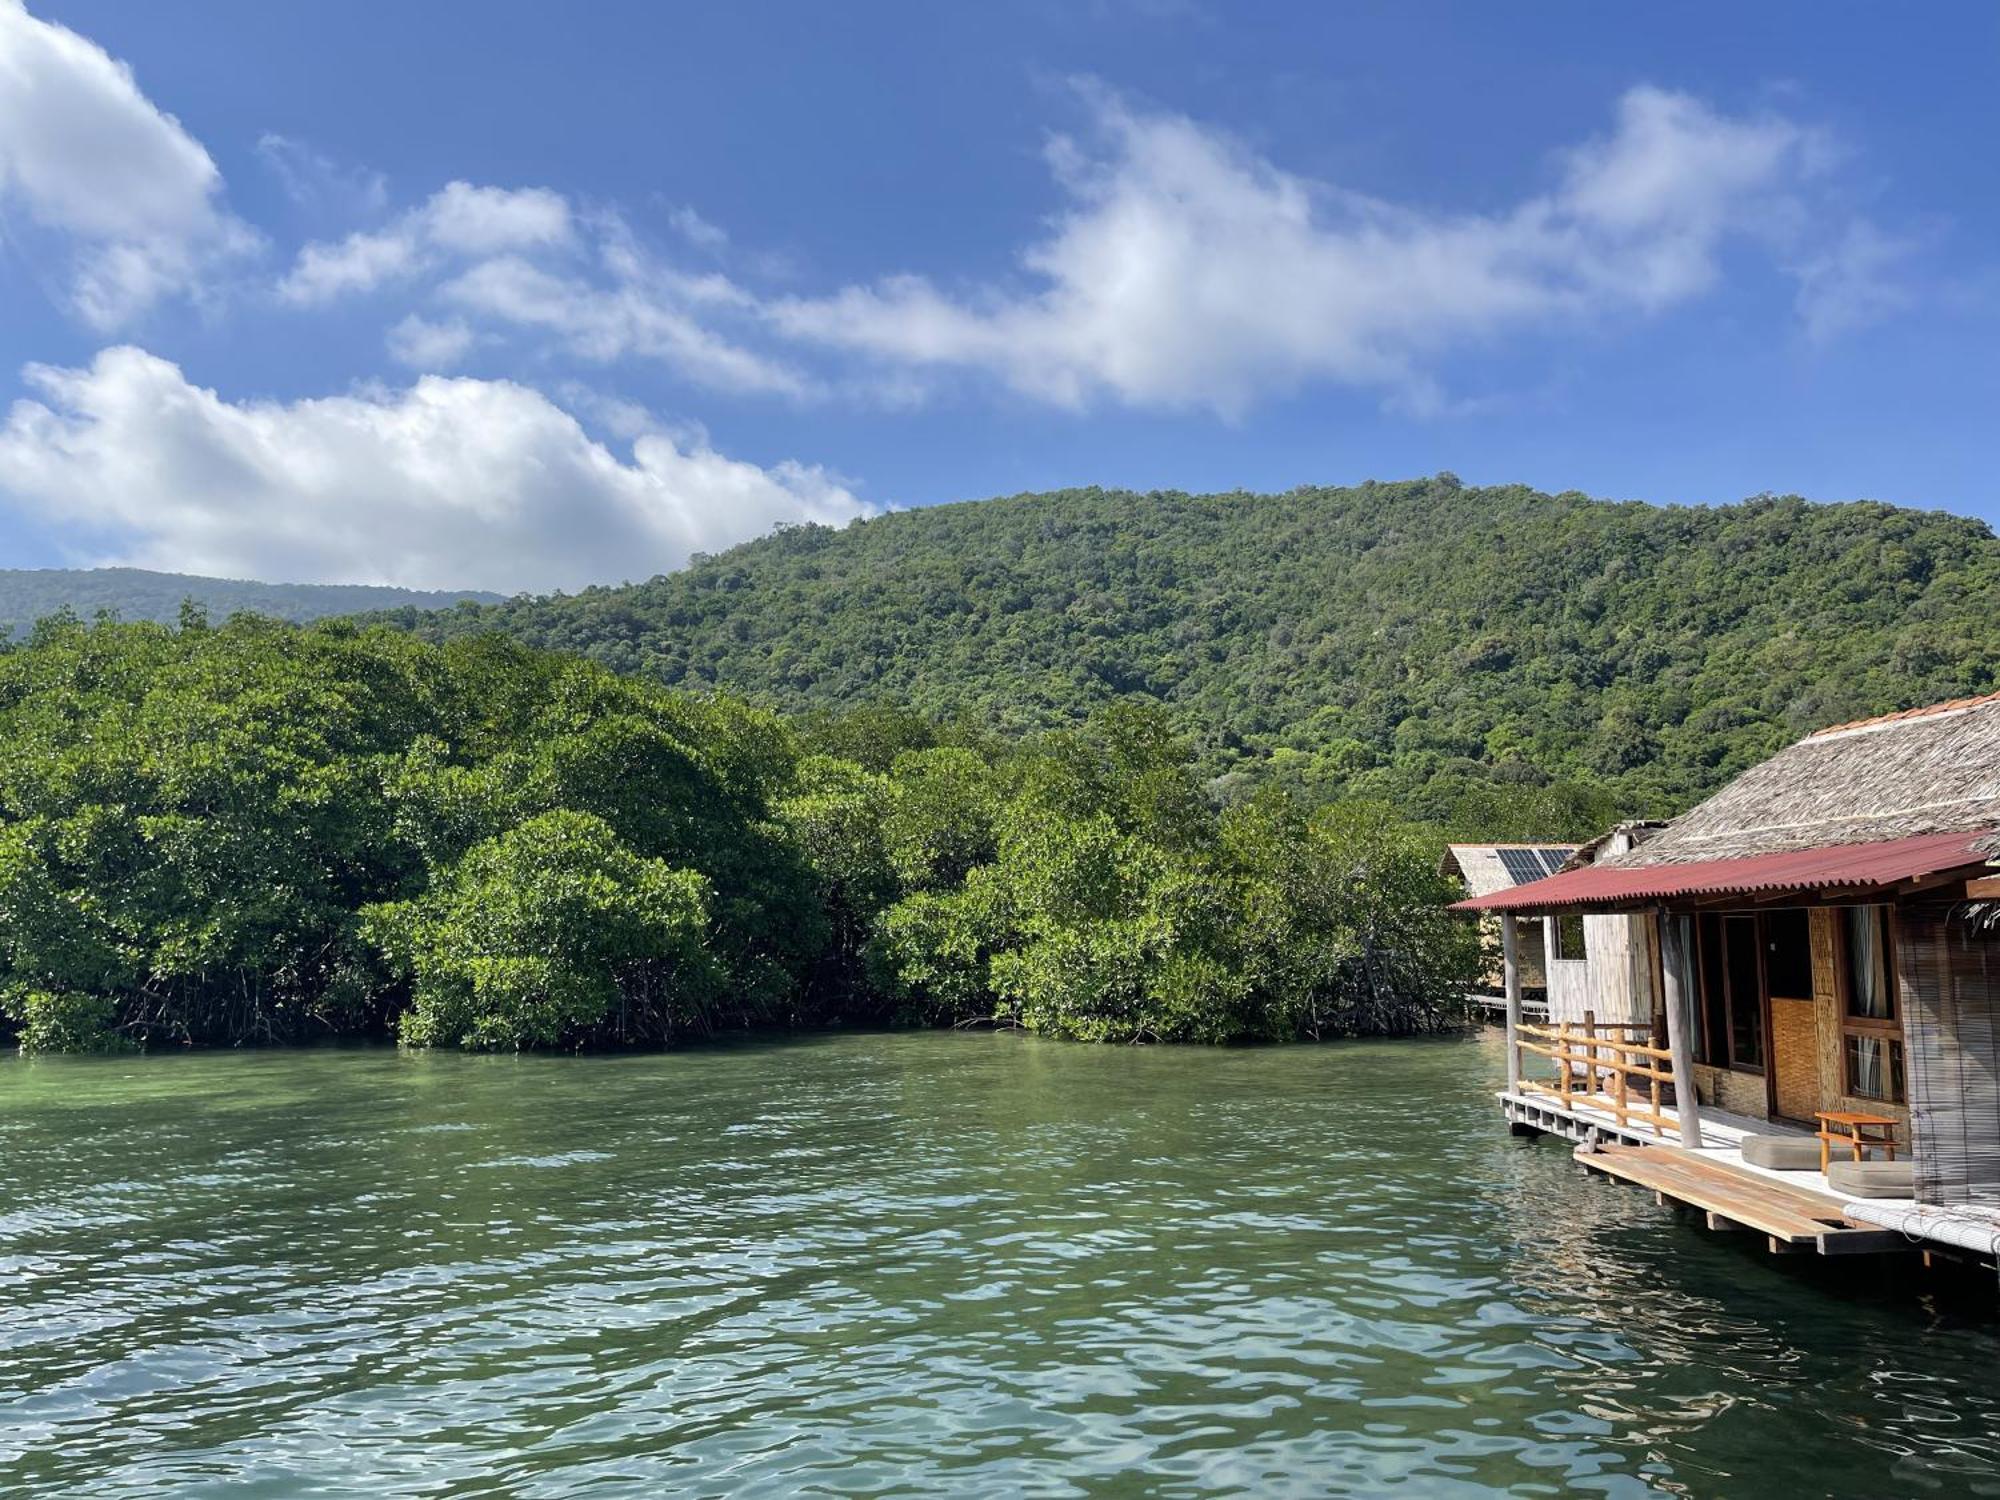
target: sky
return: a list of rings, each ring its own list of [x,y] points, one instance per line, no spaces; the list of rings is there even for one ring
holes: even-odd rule
[[[0,0],[0,566],[125,564],[236,577],[541,591],[644,578],[789,523],[839,523],[892,508],[1067,486],[1264,491],[1434,474],[1661,503],[1724,503],[1762,492],[1873,499],[2000,520],[2000,152],[2000,6],[1969,5],[1219,4],[1172,0],[727,6],[316,3]]]

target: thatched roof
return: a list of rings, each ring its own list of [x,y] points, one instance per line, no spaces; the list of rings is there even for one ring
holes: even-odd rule
[[[1621,822],[1577,847],[1563,866],[1564,871],[1581,868],[1601,862],[1614,862],[1612,856],[1621,854],[1646,841],[1668,825],[1664,820],[1634,819]]]
[[[1963,699],[1818,731],[1750,770],[1635,849],[1599,860],[1599,864],[1624,868],[1725,859],[1935,834],[2000,830],[2000,693],[1981,698]]]
[[[1558,870],[1575,850],[1574,844],[1536,842],[1497,844],[1448,844],[1439,873],[1461,877],[1470,896],[1484,896],[1541,878]]]

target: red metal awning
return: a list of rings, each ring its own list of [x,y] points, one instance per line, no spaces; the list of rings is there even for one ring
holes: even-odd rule
[[[1841,845],[1741,858],[1629,868],[1588,866],[1454,904],[1453,910],[1539,912],[1570,908],[1618,908],[1681,897],[1885,887],[1940,872],[1989,862],[1975,846],[1995,833],[1987,832],[1924,835],[1879,842]]]

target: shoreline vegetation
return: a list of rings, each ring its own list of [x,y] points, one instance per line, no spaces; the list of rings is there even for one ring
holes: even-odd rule
[[[423,1047],[576,1049],[661,1046],[697,1036],[839,1025],[1010,1024],[1060,1039],[1213,1043],[1435,1031],[1461,1023],[1477,937],[1443,911],[1439,834],[1366,802],[1314,805],[1276,785],[1224,800],[1165,708],[1116,702],[1075,727],[1007,739],[883,706],[790,719],[727,696],[687,694],[486,634],[431,645],[405,632],[333,620],[302,627],[242,614],[217,627],[190,606],[177,627],[53,616],[0,658],[0,1007],[9,1037],[28,1053],[384,1037]]]

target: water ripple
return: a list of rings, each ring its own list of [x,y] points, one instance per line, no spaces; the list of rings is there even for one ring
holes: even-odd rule
[[[1489,1105],[1498,1056],[1472,1041],[1205,1052],[1048,1046],[1019,1036],[840,1037],[621,1059],[425,1057],[373,1050],[0,1064],[0,1491],[10,1495],[917,1495],[1737,1494],[2000,1495],[2000,1412],[1993,1327],[1903,1268],[1804,1266],[1694,1231],[1642,1194],[1581,1177],[1559,1147],[1510,1140]]]

